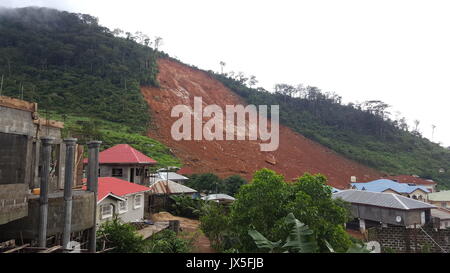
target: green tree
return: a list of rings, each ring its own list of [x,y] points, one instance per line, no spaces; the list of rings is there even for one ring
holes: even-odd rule
[[[233,196],[238,192],[241,186],[247,184],[247,182],[244,178],[239,175],[233,175],[224,179],[222,183],[223,185],[224,191],[222,192],[232,196]]]
[[[192,247],[190,242],[186,239],[181,238],[176,236],[178,235],[172,230],[164,230],[152,236],[149,240],[146,247],[146,252],[151,253],[189,253]]]
[[[107,248],[113,248],[111,252],[120,253],[141,253],[145,251],[145,242],[142,236],[138,235],[135,228],[131,225],[127,223],[124,223],[116,217],[112,220],[101,224],[97,232],[97,248],[102,249],[104,245],[106,249]]]
[[[223,181],[216,175],[212,173],[203,173],[201,174],[196,174],[192,175],[186,185],[200,192],[204,192],[208,194],[213,193],[218,193],[222,192],[223,189],[224,191]]]
[[[331,189],[325,184],[326,180],[325,176],[305,174],[294,183],[285,183],[283,177],[271,170],[263,169],[255,173],[252,183],[242,186],[231,208],[230,219],[230,227],[236,234],[240,242],[239,249],[243,251],[255,251],[254,243],[248,236],[248,230],[255,229],[272,241],[276,241],[286,238],[289,233],[289,226],[284,219],[290,213],[313,230],[315,238],[322,253],[328,251],[327,242],[338,251],[346,251],[351,245],[350,237],[343,228],[348,219],[348,211],[342,202],[331,198]]]

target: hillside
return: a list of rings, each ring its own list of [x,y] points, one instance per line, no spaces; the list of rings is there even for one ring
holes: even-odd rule
[[[145,151],[150,156],[160,157],[162,165],[179,165],[174,155],[197,172],[215,172],[222,176],[238,173],[249,178],[255,170],[266,166],[283,174],[289,179],[299,176],[305,171],[327,175],[331,184],[340,187],[346,184],[351,176],[357,176],[359,180],[366,180],[386,174],[414,174],[437,181],[441,188],[450,187],[450,151],[408,129],[403,120],[392,120],[388,117],[386,105],[381,102],[373,101],[366,105],[342,104],[339,95],[326,93],[315,87],[308,87],[301,90],[289,85],[280,85],[275,93],[259,88],[250,88],[245,79],[198,69],[173,60],[162,52],[152,49],[146,35],[111,30],[98,24],[97,18],[84,14],[77,14],[43,8],[0,9],[0,75],[3,79],[1,94],[38,102],[43,116],[57,115],[58,119],[68,122],[67,133],[82,138],[97,137],[105,140],[105,147],[126,141]],[[202,96],[205,104],[231,104],[280,105],[281,136],[279,149],[271,153],[260,152],[257,141],[174,141],[170,136],[170,127],[175,119],[170,119],[170,111],[173,106],[181,103],[192,104],[193,96]],[[153,153],[151,147],[157,147]]]
[[[166,58],[162,58],[157,60],[159,71],[157,79],[161,87],[142,87],[141,90],[150,107],[156,128],[149,131],[149,136],[158,140],[172,148],[175,155],[196,172],[213,172],[223,177],[232,174],[240,174],[249,179],[256,170],[263,168],[269,168],[283,174],[289,179],[296,178],[306,172],[326,174],[331,185],[342,188],[346,186],[351,176],[356,176],[362,179],[378,178],[382,173],[347,159],[327,148],[312,141],[284,126],[280,126],[280,144],[278,150],[271,152],[261,152],[257,141],[183,141],[176,141],[172,139],[170,130],[172,125],[178,118],[170,118],[171,108],[177,104],[193,105],[194,96],[202,96],[204,104],[216,104],[225,109],[225,105],[246,104],[243,99],[205,72]]]
[[[84,14],[77,14],[45,8],[34,8],[0,9],[0,76],[4,77],[2,94],[8,96],[21,98],[39,103],[42,109],[100,118],[128,125],[144,133],[150,118],[146,115],[136,115],[136,112],[145,112],[147,107],[139,91],[140,84],[156,85],[155,78],[157,71],[155,61],[155,53],[153,49],[134,41],[135,37],[119,37],[107,28],[99,25],[97,18]]]
[[[340,96],[334,93],[325,92],[316,87],[310,86],[293,86],[285,84],[278,84],[275,88],[275,92],[270,92],[261,88],[250,88],[245,78],[215,73],[209,70],[208,74],[217,79],[237,94],[244,98],[248,104],[280,104],[280,122],[297,132],[331,149],[348,158],[392,175],[418,175],[423,178],[432,179],[437,182],[440,188],[450,188],[450,150],[428,140],[417,131],[406,124],[406,118],[392,118],[389,112],[391,107],[384,102],[376,100],[369,101],[359,104],[343,104]]]

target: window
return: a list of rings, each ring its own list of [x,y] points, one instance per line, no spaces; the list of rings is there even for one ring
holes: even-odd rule
[[[140,168],[136,168],[136,176],[141,176],[141,169]]]
[[[115,177],[123,177],[123,169],[121,168],[113,168],[112,171],[112,176]]]
[[[441,207],[446,208],[447,208],[447,202],[442,202],[441,205]]]
[[[137,194],[139,195],[135,195],[134,200],[134,209],[140,208],[142,205],[142,194]]]
[[[110,204],[106,204],[108,205],[102,205],[101,208],[101,219],[105,219],[113,216],[113,206]]]
[[[128,211],[128,201],[126,200],[124,201],[119,201],[118,205],[119,209],[119,213],[124,213]]]

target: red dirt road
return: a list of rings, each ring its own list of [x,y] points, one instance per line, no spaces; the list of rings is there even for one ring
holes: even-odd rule
[[[356,176],[360,181],[379,178],[382,173],[343,157],[323,146],[310,140],[286,127],[280,125],[280,141],[278,150],[271,152],[260,152],[259,141],[231,141],[221,140],[209,141],[203,140],[199,141],[173,140],[171,136],[171,126],[178,118],[170,117],[172,106],[183,104],[193,107],[194,96],[202,97],[203,105],[217,104],[225,111],[225,105],[245,104],[243,99],[231,91],[218,81],[201,71],[168,59],[158,59],[159,73],[158,78],[161,88],[142,87],[141,91],[149,105],[153,121],[157,128],[148,131],[149,136],[158,140],[170,147],[175,155],[181,159],[185,165],[190,167],[196,172],[213,172],[222,177],[234,174],[239,174],[249,179],[256,170],[263,168],[270,168],[282,174],[289,180],[300,176],[305,172],[325,174],[328,178],[329,184],[338,188],[346,188],[351,176]],[[209,119],[205,117],[203,124]]]

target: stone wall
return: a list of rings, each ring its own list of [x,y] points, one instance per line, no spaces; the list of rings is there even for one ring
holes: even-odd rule
[[[383,252],[387,252],[391,250],[398,252],[410,253],[415,252],[425,252],[442,253],[441,248],[436,243],[440,245],[447,253],[450,253],[450,229],[436,229],[427,227],[423,228],[426,232],[419,228],[391,227],[381,227],[379,228],[370,228],[368,231],[368,237],[369,241],[376,241],[380,243]],[[432,237],[433,240],[425,234],[425,232]]]

